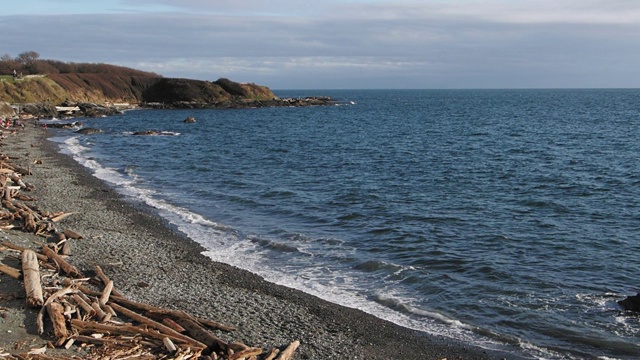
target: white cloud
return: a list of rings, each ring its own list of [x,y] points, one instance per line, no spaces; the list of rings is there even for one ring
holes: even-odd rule
[[[132,10],[122,14],[35,16],[0,16],[0,31],[3,35],[3,51],[14,55],[27,50],[36,50],[46,57],[69,61],[111,62],[157,72],[165,75],[212,79],[227,77],[241,81],[266,81],[290,87],[306,87],[310,84],[341,83],[340,87],[353,87],[362,84],[375,84],[379,86],[430,87],[434,82],[443,87],[463,87],[594,86],[639,86],[640,72],[636,64],[640,59],[640,23],[632,20],[640,18],[640,2],[630,1],[571,0],[397,1],[329,1],[325,2],[281,1],[234,1],[158,0],[136,1],[128,0],[109,5]],[[154,9],[170,8],[176,11],[147,13],[139,11],[146,5]]]

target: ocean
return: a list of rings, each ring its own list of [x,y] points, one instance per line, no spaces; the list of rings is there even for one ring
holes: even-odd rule
[[[335,303],[356,308],[407,327],[493,349],[507,349],[524,357],[551,359],[634,359],[640,357],[640,317],[623,313],[615,301],[640,292],[640,89],[557,90],[358,90],[274,91],[282,97],[323,95],[340,100],[335,106],[212,110],[135,110],[109,118],[75,119],[105,132],[93,135],[80,135],[68,130],[53,130],[60,149],[88,168],[131,201],[150,208],[178,230],[205,247],[209,258],[252,271],[275,283],[295,288]],[[158,129],[164,136],[134,136],[133,132]],[[194,124],[182,123],[189,115],[197,118]]]

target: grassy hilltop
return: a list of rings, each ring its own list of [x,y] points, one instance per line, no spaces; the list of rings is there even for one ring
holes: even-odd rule
[[[166,78],[157,74],[109,64],[75,63],[39,59],[38,52],[24,52],[14,59],[8,55],[0,56],[0,102],[17,103],[45,103],[60,104],[64,102],[121,103],[164,103],[168,104],[177,103],[214,104],[243,101],[271,100],[276,97],[269,88],[253,84],[241,84],[222,78],[214,82],[189,79]]]

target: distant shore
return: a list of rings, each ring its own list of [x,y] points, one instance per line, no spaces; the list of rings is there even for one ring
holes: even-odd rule
[[[221,338],[231,341],[237,340],[252,346],[285,346],[293,340],[299,340],[301,344],[293,359],[517,359],[508,354],[491,352],[452,340],[437,338],[393,324],[357,310],[340,306],[301,292],[267,282],[252,273],[227,265],[213,262],[202,254],[204,248],[168,227],[161,218],[125,201],[115,192],[68,156],[59,153],[56,145],[46,140],[48,132],[27,120],[25,127],[3,140],[2,153],[19,155],[26,164],[40,159],[41,165],[30,165],[34,174],[25,179],[37,187],[33,194],[39,207],[52,211],[77,212],[62,223],[86,238],[72,242],[72,257],[68,260],[89,275],[97,264],[113,279],[118,289],[129,298],[159,306],[184,310],[195,315],[238,327],[235,332],[218,334]],[[36,344],[46,344],[47,338],[36,336],[30,323],[35,315],[25,310],[24,299],[0,298],[0,307],[8,309],[0,320],[0,348],[11,352],[16,342],[26,340]],[[2,237],[23,246],[37,247],[34,241],[43,241],[39,237],[13,230],[3,230]],[[21,283],[5,275],[0,275],[0,294],[19,293]]]

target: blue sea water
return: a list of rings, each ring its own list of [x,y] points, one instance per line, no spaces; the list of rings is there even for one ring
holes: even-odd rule
[[[422,331],[537,358],[577,358],[630,359],[640,357],[640,317],[623,313],[615,302],[640,291],[640,90],[413,90],[277,91],[279,96],[329,95],[341,101],[337,106],[224,110],[137,110],[109,118],[81,119],[87,127],[101,128],[105,133],[88,136],[58,129],[55,140],[60,147],[132,200],[149,205],[186,235],[205,246],[212,260],[228,263],[258,273],[273,282],[296,288],[336,303],[361,309],[377,316]],[[132,132],[153,129],[167,132],[167,136],[133,136]],[[197,118],[195,125],[182,122],[188,115]]]

